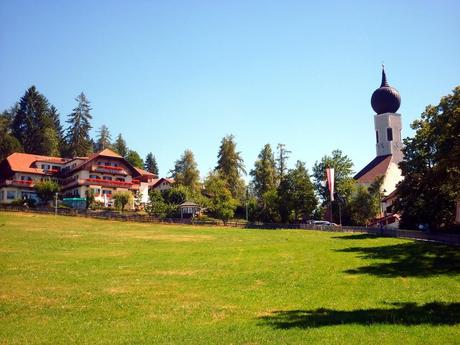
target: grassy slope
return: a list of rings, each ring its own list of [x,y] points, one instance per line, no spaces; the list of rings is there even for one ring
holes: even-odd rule
[[[264,231],[123,223],[78,218],[0,213],[0,343],[73,343],[102,344],[125,343],[256,344],[281,343],[442,344],[460,343],[460,254],[458,248],[393,239],[354,236],[308,231]]]

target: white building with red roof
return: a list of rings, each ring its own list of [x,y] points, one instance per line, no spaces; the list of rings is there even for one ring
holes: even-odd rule
[[[388,84],[384,68],[382,70],[382,80],[380,88],[374,91],[371,100],[371,105],[375,112],[374,119],[376,142],[376,157],[353,177],[358,181],[358,183],[368,186],[378,177],[383,176],[383,183],[381,189],[384,199],[382,206],[384,213],[382,216],[388,217],[392,216],[391,211],[392,202],[396,199],[396,186],[403,178],[401,171],[398,165],[403,159],[401,129],[402,131],[401,115],[396,113],[399,108],[401,100],[399,92]],[[397,226],[397,217],[391,217],[394,221],[393,226]]]
[[[15,200],[22,199],[37,199],[34,189],[35,183],[48,179],[57,180],[61,189],[61,195],[68,197],[77,197],[84,198],[90,190],[98,201],[111,204],[113,194],[118,191],[130,191],[134,193],[141,192],[141,199],[145,204],[148,200],[149,185],[158,177],[151,173],[133,166],[121,156],[109,149],[105,149],[88,157],[65,158],[42,156],[23,153],[14,153],[0,163],[0,203],[10,203]]]

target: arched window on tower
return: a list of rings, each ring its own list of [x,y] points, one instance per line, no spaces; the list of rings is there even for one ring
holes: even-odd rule
[[[387,128],[387,139],[388,141],[392,141],[393,139],[393,137],[392,128]]]

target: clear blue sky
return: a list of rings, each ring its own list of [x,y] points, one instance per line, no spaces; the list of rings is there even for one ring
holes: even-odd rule
[[[325,154],[338,147],[352,158],[357,171],[375,156],[373,114],[370,104],[371,93],[380,85],[380,63],[385,62],[389,83],[400,91],[402,98],[403,136],[413,135],[408,125],[418,117],[428,104],[436,104],[442,96],[448,94],[460,82],[460,1],[448,1],[185,1],[12,1],[0,0],[0,110],[9,107],[33,84],[59,109],[63,122],[75,105],[74,98],[83,90],[92,103],[94,131],[103,124],[108,125],[114,138],[121,131],[129,146],[144,157],[150,150],[157,156],[161,174],[165,175],[185,149],[190,148],[195,154],[202,176],[215,166],[219,142],[227,134],[234,134],[249,172],[263,144],[285,143],[292,152],[290,166],[299,158],[311,166]]]

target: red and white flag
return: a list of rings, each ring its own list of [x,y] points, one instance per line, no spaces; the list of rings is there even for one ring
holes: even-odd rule
[[[334,168],[326,168],[326,171],[328,188],[330,192],[330,197],[331,201],[334,201],[334,177],[335,179],[334,172]]]

